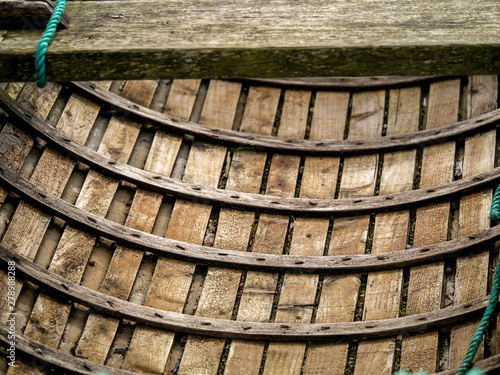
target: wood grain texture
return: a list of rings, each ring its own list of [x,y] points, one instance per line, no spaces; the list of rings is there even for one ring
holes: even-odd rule
[[[3,128],[0,134],[0,161],[5,164],[15,172],[19,172],[27,156],[33,145],[33,137],[29,134],[19,129],[11,123],[7,123]],[[35,115],[43,119],[47,118],[52,107],[60,91],[61,86],[57,84],[52,84],[48,85],[46,90],[40,90],[33,84],[27,84],[19,95],[17,101],[29,107],[33,110]],[[36,247],[36,241],[31,240],[30,233],[38,229],[37,220],[34,221],[35,226],[25,226],[23,220],[18,220],[20,225],[17,231],[13,228],[11,232],[8,228],[1,242],[10,247],[22,254],[26,255],[26,249],[33,251],[33,247]],[[5,322],[9,316],[10,310],[7,304],[7,300],[0,301],[1,322]],[[7,289],[7,275],[4,270],[0,270],[0,285]],[[3,203],[7,195],[8,191],[0,187],[0,201]],[[16,299],[22,289],[22,284],[16,282],[15,291]]]
[[[195,269],[195,264],[164,258],[159,257],[144,305],[165,310],[181,312],[184,306]],[[163,373],[175,335],[171,332],[154,330],[146,327],[138,326],[135,330],[124,361],[123,368],[135,371],[140,371],[150,373]],[[209,219],[212,207],[200,204],[179,200],[175,203],[165,237],[197,244],[202,244]],[[200,118],[200,122],[213,127],[231,129],[241,88],[241,84],[219,81],[211,81]],[[190,151],[183,179],[196,183],[214,187],[218,184],[222,168],[226,155],[226,147],[199,142],[194,142]]]
[[[258,3],[248,0],[236,3],[226,0],[211,4],[200,0],[163,2],[158,0],[145,2],[98,2],[67,3],[66,14],[71,18],[71,28],[57,32],[47,54],[47,71],[49,80],[61,81],[95,79],[211,78],[341,76],[459,74],[492,74],[498,69],[500,27],[496,0],[488,0],[478,3],[471,0],[437,3],[431,0],[377,1],[363,0],[355,3],[345,0],[333,3],[323,0],[292,2],[284,0]],[[33,79],[32,57],[40,35],[30,30],[14,30],[7,32],[0,45],[1,65],[13,67],[0,75],[0,80],[28,81]]]
[[[354,317],[360,284],[360,279],[358,275],[341,276],[337,275],[329,275],[324,278],[316,319],[316,323],[335,322],[345,322],[352,321]],[[353,94],[348,139],[361,139],[381,136],[382,131],[385,101],[385,91],[373,91]],[[339,197],[356,197],[373,195],[374,191],[378,166],[378,155],[345,158]],[[365,250],[369,226],[369,216],[359,216],[352,218],[335,218],[332,235],[328,254],[348,255],[363,254]],[[316,374],[319,368],[326,370],[325,374],[343,374],[346,366],[348,346],[346,342],[338,345],[324,346],[311,346],[306,354],[303,374]],[[326,368],[318,362],[325,362],[336,366]]]
[[[4,185],[33,204],[87,231],[98,234],[124,245],[166,256],[182,260],[195,261],[202,264],[234,267],[244,269],[272,272],[314,273],[323,274],[334,272],[343,273],[354,273],[385,270],[397,267],[420,265],[450,258],[459,254],[474,253],[500,238],[500,227],[494,227],[475,235],[411,249],[404,252],[392,251],[383,255],[368,254],[349,256],[338,255],[317,257],[303,256],[286,256],[274,253],[263,254],[226,250],[177,241],[142,233],[99,216],[87,213],[63,200],[47,195],[39,188],[0,165],[0,179]],[[356,251],[356,243],[348,249]]]
[[[242,273],[238,270],[210,267],[204,280],[203,287],[195,314],[197,316],[225,319],[231,319]],[[281,90],[270,88],[258,88],[250,87],[240,129],[240,131],[262,134],[271,134],[278,105]],[[267,154],[246,150],[236,150],[231,161],[226,188],[232,190],[241,190],[252,193],[259,193]],[[217,374],[219,363],[224,346],[226,340],[208,340],[190,336],[186,344],[179,370],[180,374]],[[243,251],[247,249],[255,214],[251,212],[246,212],[223,208],[220,212],[214,243],[215,247],[225,249]]]
[[[410,279],[408,288],[407,309],[406,314],[410,315],[435,310],[441,308],[441,295],[443,286],[444,268],[442,261],[434,264],[419,267],[415,267],[410,270]],[[430,85],[429,104],[426,128],[434,128],[447,125],[457,120],[458,114],[460,90],[460,80],[451,80]],[[403,339],[401,357],[401,369],[412,371],[422,370],[433,373],[436,369],[438,350],[438,332],[429,332],[422,335],[417,335]],[[423,150],[420,187],[425,188],[452,181],[455,155],[455,142],[451,142],[440,145],[430,146]],[[448,201],[434,205],[417,209],[414,237],[414,246],[419,246],[446,241],[448,234],[448,228],[450,205]]]
[[[402,268],[368,274],[363,311],[363,320],[372,320],[396,318],[399,316],[403,274]],[[410,89],[391,90],[389,94],[389,102],[387,131],[388,135],[414,132],[418,130],[420,111],[420,88],[408,88]],[[396,250],[405,250],[409,223],[409,210],[396,212],[376,214],[371,254],[380,254]],[[412,190],[415,165],[416,152],[412,150],[385,154],[379,193],[385,194]],[[391,375],[395,345],[395,338],[368,341],[359,342],[354,374],[378,374]]]
[[[489,256],[489,251],[477,255],[457,258],[456,269],[454,303],[459,304],[487,295]],[[460,200],[459,223],[458,237],[470,235],[480,232],[490,227],[489,213],[491,204],[491,197],[492,191],[488,190],[464,197]],[[496,135],[494,131],[488,131],[476,136],[466,138],[464,147],[463,176],[467,177],[494,168],[496,141]],[[498,88],[498,76],[472,76],[469,78],[467,116],[479,115],[497,108]],[[478,325],[478,321],[452,327],[450,342],[450,358],[449,369],[458,367],[467,349],[468,344]],[[484,347],[480,347],[475,359],[482,359]]]
[[[53,272],[75,283],[79,283],[86,267],[88,258],[94,246],[96,240],[95,236],[70,226],[66,226],[64,230],[49,267],[49,271]],[[40,294],[37,298],[24,333],[27,337],[54,347],[58,345],[70,314],[71,304],[64,303],[44,294]],[[86,211],[102,216],[106,214],[119,182],[91,170],[87,175],[75,205]],[[140,125],[129,120],[112,117],[98,151],[118,160],[127,161],[132,150],[140,129]],[[123,90],[123,94],[133,98],[146,105],[150,102],[156,87],[156,83],[151,81],[138,83],[130,81]],[[18,373],[23,373],[21,368],[17,368]]]
[[[319,279],[319,275],[299,275],[285,274],[276,312],[275,322],[282,323],[307,323],[311,322]],[[340,93],[318,92],[316,96],[310,134],[310,139],[342,139],[346,122],[349,98],[349,93]],[[338,157],[307,157],[305,161],[301,184],[300,197],[334,199],[340,161]],[[295,255],[322,256],[329,227],[329,219],[297,218],[294,223],[293,236],[288,254]],[[264,369],[264,374],[300,374],[306,348],[306,344],[298,343],[270,343],[268,348],[267,357]]]
[[[493,128],[497,123],[500,116],[500,110],[495,110],[477,118],[462,121],[437,129],[429,129],[420,131],[416,133],[404,134],[375,138],[338,140],[324,139],[319,140],[299,139],[252,134],[232,130],[220,129],[215,130],[209,127],[177,118],[170,117],[134,103],[88,82],[70,83],[72,88],[108,105],[114,106],[119,110],[143,121],[150,121],[156,126],[165,131],[191,135],[216,143],[238,147],[244,146],[285,154],[316,155],[327,155],[332,156],[370,154],[417,148],[422,148],[428,145],[438,144],[462,137],[468,133],[476,133],[488,128]]]
[[[139,250],[118,246],[114,253],[99,291],[103,293],[127,300],[131,292],[133,284],[140,267],[144,252]],[[121,320],[100,315],[93,314],[89,317],[75,351],[75,355],[103,364],[109,351]],[[144,169],[165,176],[170,176],[179,149],[182,141],[181,137],[170,135],[161,131],[157,131],[151,145]],[[163,195],[138,188],[132,202],[125,225],[147,233],[151,233],[163,198]],[[183,81],[173,81],[164,111],[180,117],[189,118],[193,107],[200,81],[185,80]]]
[[[273,299],[279,275],[272,273],[248,272],[246,276],[237,317],[238,321],[269,321],[272,310]],[[286,90],[285,92],[278,136],[283,136],[300,139],[305,137],[311,93],[307,91]],[[300,162],[300,156],[274,154],[271,161],[266,189],[266,195],[293,197],[295,190]],[[251,248],[252,252],[282,254],[287,231],[289,224],[289,218],[284,216],[262,214],[259,218],[255,235]],[[240,341],[234,341],[231,345],[225,370],[225,374],[237,374],[241,371],[235,366],[242,366],[246,374],[258,374],[261,364],[264,351],[264,345],[256,342],[250,346]],[[268,353],[270,365],[266,363],[265,372],[275,368],[271,358]]]

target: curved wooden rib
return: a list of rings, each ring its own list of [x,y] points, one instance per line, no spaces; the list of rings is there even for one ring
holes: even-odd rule
[[[42,366],[45,368],[47,364],[52,367],[56,367],[72,374],[87,375],[95,375],[100,372],[109,375],[137,375],[137,373],[118,369],[107,366],[100,365],[96,363],[74,356],[65,354],[61,351],[52,348],[32,340],[16,333],[15,340],[16,359],[18,351],[36,360],[33,367]],[[0,323],[0,342],[8,349],[12,340],[9,336],[9,329],[4,325]]]
[[[36,363],[41,364],[47,363],[51,366],[70,372],[81,375],[94,375],[99,371],[103,371],[110,375],[135,375],[136,373],[105,366],[99,365],[93,362],[70,355],[64,353],[20,335],[16,335],[16,350],[36,359]],[[492,373],[500,368],[500,355],[496,355],[483,360],[475,362],[474,367],[480,368],[487,373]],[[9,348],[11,340],[8,337],[8,329],[2,324],[0,324],[0,341],[4,347]],[[455,370],[448,370],[434,375],[453,375]]]
[[[351,91],[376,89],[385,88],[403,87],[417,84],[423,84],[453,77],[446,76],[375,76],[373,77],[314,77],[292,78],[254,78],[241,80],[251,84],[273,86],[289,88],[294,88],[318,90],[347,90]]]
[[[425,247],[402,251],[395,251],[382,254],[343,256],[299,256],[264,254],[226,250],[180,242],[138,231],[84,211],[59,198],[52,196],[0,164],[0,180],[4,187],[21,195],[23,199],[39,207],[44,211],[62,218],[74,224],[79,228],[111,239],[126,246],[145,250],[166,256],[216,266],[279,272],[318,273],[356,273],[397,268],[432,262],[466,252],[469,254],[484,250],[484,246],[500,238],[500,225],[477,234]]]
[[[428,313],[386,320],[325,324],[318,323],[306,324],[291,324],[248,322],[200,317],[150,308],[106,295],[71,282],[35,264],[16,254],[4,246],[0,244],[0,258],[5,263],[13,260],[16,264],[16,274],[22,274],[24,278],[34,283],[44,290],[88,307],[96,311],[150,326],[161,328],[177,332],[215,337],[250,340],[295,341],[308,341],[340,339],[360,339],[391,336],[432,329],[470,319],[482,313],[488,302],[487,296],[469,303],[453,306]]]
[[[109,106],[114,109],[139,118],[143,121],[150,121],[166,131],[192,135],[216,143],[222,143],[226,145],[245,146],[264,151],[278,152],[283,154],[298,153],[302,155],[354,155],[385,152],[421,147],[428,145],[441,143],[467,135],[495,125],[500,119],[500,110],[496,110],[482,116],[437,129],[424,130],[413,134],[407,134],[363,140],[352,141],[348,140],[323,140],[319,141],[290,139],[277,137],[250,134],[236,131],[214,128],[170,117],[145,107],[140,106],[128,100],[114,94],[92,83],[87,82],[73,83],[74,88]],[[0,97],[2,101],[13,102],[4,95]]]
[[[492,186],[500,181],[500,167],[484,173],[473,176],[434,188],[414,190],[408,192],[374,197],[330,200],[323,199],[285,198],[256,194],[252,194],[208,187],[154,174],[128,165],[116,162],[72,140],[45,122],[33,116],[8,99],[3,102],[7,111],[22,121],[18,124],[27,127],[29,133],[41,137],[63,153],[87,164],[100,172],[162,194],[175,197],[217,206],[231,207],[237,209],[284,214],[292,214],[296,216],[325,216],[338,215],[347,216],[386,211],[392,211],[431,204],[435,202],[450,200],[465,193],[469,193]]]

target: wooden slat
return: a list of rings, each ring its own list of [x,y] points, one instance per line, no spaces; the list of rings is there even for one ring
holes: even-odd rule
[[[276,313],[275,322],[282,323],[307,323],[311,321],[319,279],[319,275],[297,275],[285,274]],[[315,99],[314,113],[311,125],[310,139],[343,139],[349,101],[350,93],[336,93],[318,92]],[[340,159],[336,157],[306,157],[304,165],[304,170],[301,183],[300,197],[334,199]],[[329,227],[329,219],[297,218],[294,223],[293,234],[289,255],[297,255],[322,256]],[[304,343],[270,343],[268,350],[268,354],[264,369],[264,374],[300,374],[306,347]]]
[[[218,77],[222,78],[265,77],[349,76],[447,74],[496,73],[499,55],[500,26],[496,0],[474,1],[436,2],[431,0],[337,1],[333,3],[322,0],[293,2],[287,0],[259,3],[248,0],[235,3],[229,0],[219,1],[216,6],[204,1],[154,1],[130,1],[125,4],[119,1],[68,3],[65,11],[71,20],[71,28],[57,32],[47,54],[48,79],[57,81],[126,78],[130,79]],[[33,57],[40,33],[29,30],[14,30],[0,33],[0,63],[11,68],[0,71],[0,80],[33,81]]]
[[[182,312],[188,294],[195,268],[195,264],[159,257],[144,305],[170,311]],[[166,331],[160,331],[138,325],[135,330],[124,361],[123,368],[130,370],[158,374],[163,373],[174,338],[174,333]],[[199,244],[203,242],[211,211],[211,206],[179,200],[175,204],[167,230],[166,237],[173,239]],[[199,122],[210,126],[231,129],[241,88],[241,84],[219,81],[211,81]],[[189,181],[210,186],[217,186],[226,154],[226,148],[201,142],[193,142],[183,178]]]
[[[71,226],[66,226],[49,267],[50,271],[58,274],[74,282],[79,283],[85,269],[87,261],[96,241],[96,237]],[[40,294],[36,301],[24,333],[27,337],[46,344],[52,347],[57,347],[67,322],[71,309],[71,305],[44,294]],[[117,180],[111,179],[90,169],[75,205],[89,212],[102,216],[106,214],[119,183]],[[131,153],[140,129],[140,125],[128,119],[113,117],[110,121],[99,149],[101,153],[123,162],[127,161]],[[145,105],[150,102],[156,88],[157,84],[151,81],[139,82],[130,81],[125,86],[123,94]],[[26,369],[20,366],[13,369],[21,375]]]
[[[368,274],[363,312],[363,320],[372,320],[397,318],[399,314],[403,274],[402,269],[397,269]],[[413,88],[390,91],[387,135],[416,132],[418,129],[420,113],[420,88]],[[390,251],[406,249],[409,215],[409,210],[379,214],[375,217],[375,224],[371,254],[380,254]],[[416,150],[384,154],[384,160],[379,193],[381,195],[411,190],[413,185],[413,178],[415,166]],[[354,374],[378,374],[391,375],[395,344],[395,338],[383,339],[359,342]]]
[[[410,279],[408,288],[407,315],[417,314],[441,308],[441,295],[443,283],[443,261],[434,264],[419,267],[415,267],[410,270]],[[436,128],[457,121],[460,95],[460,80],[452,80],[430,85],[427,121],[426,128]],[[453,181],[455,150],[455,142],[449,142],[444,144],[427,147],[423,150],[420,188],[426,188]],[[424,334],[403,338],[401,357],[401,369],[412,371],[421,370],[434,373],[436,369],[438,350],[438,334],[435,330]],[[434,205],[417,209],[414,238],[414,246],[421,246],[446,241],[448,233],[448,228],[450,205],[448,201]]]
[[[179,119],[175,119],[134,103],[88,82],[71,83],[71,87],[82,92],[98,101],[102,101],[118,110],[145,121],[149,121],[168,132],[172,132],[192,135],[211,142],[238,147],[245,146],[277,153],[288,154],[336,156],[343,155],[357,155],[404,150],[411,148],[422,148],[430,144],[438,144],[461,138],[468,133],[476,133],[495,126],[500,118],[500,110],[496,110],[480,117],[462,121],[443,127],[438,130],[434,129],[423,130],[416,133],[385,137],[359,140],[330,140],[326,139],[316,140],[303,139],[299,140],[293,140],[282,137],[250,134],[243,132],[222,129],[215,131],[204,125]],[[0,105],[8,107],[13,105],[5,105],[6,100],[0,96]]]
[[[316,319],[316,323],[331,322],[347,322],[353,320],[360,286],[360,280],[358,275],[342,276],[332,275],[324,278]],[[352,109],[349,127],[348,139],[361,139],[381,136],[382,131],[385,101],[385,91],[380,91],[353,94]],[[345,158],[339,197],[353,197],[373,195],[375,186],[378,167],[378,155]],[[329,255],[345,255],[364,254],[369,226],[369,216],[361,216],[353,218],[343,218],[335,219],[329,251]],[[334,345],[330,344],[311,345],[307,351],[303,374],[343,374],[346,365],[348,344],[344,343]]]
[[[353,198],[329,200],[276,197],[242,192],[235,194],[231,191],[187,182],[181,182],[175,178],[162,178],[152,173],[127,164],[117,163],[113,160],[89,148],[74,142],[48,124],[25,113],[23,109],[0,92],[0,103],[12,115],[19,118],[22,125],[60,150],[82,161],[101,173],[118,178],[160,193],[204,203],[276,213],[317,216],[342,215],[348,216],[381,211],[388,211],[426,205],[432,202],[451,199],[464,193],[482,190],[486,185],[500,182],[500,167],[473,177],[463,179],[429,189],[420,189],[409,192],[393,194],[389,197],[385,196],[375,196],[364,198]],[[484,115],[468,122],[472,124],[488,123],[491,128],[500,118],[500,110],[497,115]],[[277,137],[269,137],[290,144],[296,141]],[[204,126],[208,133],[221,133],[220,129],[214,129]],[[396,138],[401,140],[405,135],[379,138],[389,140]],[[339,141],[365,144],[374,142],[365,141]],[[468,123],[466,121],[450,127],[460,127]],[[430,129],[426,132],[439,133],[442,130]],[[429,143],[434,145],[434,141],[427,139],[422,145]],[[418,145],[414,143],[404,148],[408,149]],[[463,130],[454,135],[467,135]],[[383,151],[399,149],[399,147],[384,149]],[[447,139],[443,137],[438,143]],[[350,154],[356,150],[351,148]],[[422,131],[415,134],[420,134],[427,131]]]
[[[455,284],[454,304],[464,303],[483,296],[487,294],[489,258],[489,251],[477,255],[457,258]],[[490,189],[465,197],[460,200],[459,221],[459,237],[475,234],[489,228],[490,224],[489,215],[492,191]],[[496,132],[492,130],[475,136],[466,138],[464,147],[463,176],[467,177],[494,168],[496,141]],[[469,80],[467,113],[468,117],[479,115],[491,111],[497,107],[498,88],[498,76],[471,76]],[[467,349],[468,344],[478,325],[477,321],[453,327],[451,331],[450,344],[450,358],[449,369],[458,367]],[[482,348],[478,352],[476,359],[483,357]]]
[[[11,123],[7,123],[0,133],[0,161],[16,172],[20,170],[33,144],[33,138],[28,134],[20,130]],[[24,87],[17,100],[33,110],[35,115],[44,119],[48,116],[51,109],[61,89],[60,85],[52,84],[48,86],[46,90],[38,90],[34,84],[29,84]],[[26,226],[22,223],[19,233],[15,236],[9,236],[9,228],[1,241],[6,245],[21,253],[23,253],[30,243],[30,232],[36,228]],[[11,311],[6,300],[0,302],[1,319],[2,323],[6,321]],[[0,282],[2,287],[7,288],[7,275],[2,269],[0,272]],[[4,201],[8,192],[4,189],[0,187],[0,202]],[[16,283],[15,298],[17,298],[22,287],[22,283]]]
[[[254,321],[265,322],[270,320],[274,295],[279,275],[272,273],[248,272],[246,276],[237,317],[238,321]],[[306,91],[295,91],[287,90],[285,94],[278,135],[282,137],[304,138],[306,129],[311,93]],[[282,253],[289,222],[288,217],[275,215],[263,214],[260,215],[254,240],[250,247],[252,252],[280,254]],[[300,160],[299,156],[274,154],[269,169],[268,181],[265,194],[281,196],[293,197],[295,190]],[[265,346],[259,342],[250,344],[240,341],[233,341],[229,350],[225,371],[226,374],[258,374],[260,369]]]
[[[143,257],[143,251],[118,246],[114,253],[105,277],[100,288],[101,292],[126,300],[129,296]],[[89,317],[75,351],[76,355],[98,363],[103,364],[109,351],[121,320],[93,314]],[[182,141],[182,137],[169,135],[159,130],[154,137],[144,169],[165,176],[170,176],[179,149]],[[161,194],[154,193],[143,189],[137,189],[125,225],[144,232],[151,232],[163,198]],[[166,113],[173,113],[182,118],[189,118],[193,107],[200,81],[195,79],[186,81],[173,81],[165,109]]]
[[[203,288],[195,314],[196,316],[213,317],[224,319],[231,319],[235,300],[237,295],[241,271],[211,267],[208,271],[204,281]],[[280,90],[271,88],[256,88],[250,87],[241,126],[239,131],[271,135],[280,96]],[[231,161],[226,189],[255,193],[259,192],[265,165],[267,154],[248,150],[236,150]],[[246,212],[224,208],[220,211],[214,243],[214,247],[242,251],[246,251],[255,214],[251,212]],[[219,362],[225,341],[220,339],[214,340],[201,339],[194,337],[189,337],[185,347],[179,369],[180,373],[201,374],[214,374],[218,372]]]

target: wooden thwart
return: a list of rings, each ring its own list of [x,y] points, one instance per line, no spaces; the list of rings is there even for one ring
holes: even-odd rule
[[[203,77],[226,78],[335,76],[488,74],[498,72],[500,58],[500,19],[496,0],[440,2],[429,0],[337,1],[333,3],[322,0],[292,2],[285,0],[256,3],[250,0],[234,2],[226,0],[215,3],[196,0],[167,2],[156,0],[150,1],[68,2],[65,13],[71,18],[71,28],[57,32],[47,52],[47,77],[53,81],[96,79],[199,78]],[[0,70],[0,81],[31,81],[34,73],[33,55],[41,34],[23,30],[10,30],[0,38],[0,65],[9,68]]]

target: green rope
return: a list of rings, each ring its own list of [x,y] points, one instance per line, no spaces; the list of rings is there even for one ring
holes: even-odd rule
[[[45,74],[45,55],[49,44],[54,35],[60,20],[60,19],[64,12],[66,0],[57,0],[56,5],[40,41],[39,41],[35,55],[35,80],[38,87],[42,88],[46,86],[47,82]]]

